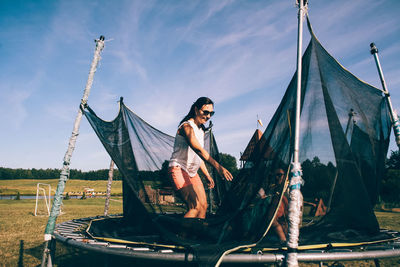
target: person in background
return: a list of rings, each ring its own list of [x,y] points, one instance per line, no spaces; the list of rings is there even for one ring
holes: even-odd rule
[[[204,125],[214,114],[214,105],[212,100],[206,97],[200,97],[193,104],[188,114],[183,118],[178,127],[175,139],[173,152],[170,161],[168,171],[176,190],[180,193],[188,208],[188,210],[184,217],[189,218],[205,218],[208,204],[203,184],[197,172],[199,168],[207,179],[208,187],[213,189],[214,185],[214,180],[210,175],[203,161],[207,162],[216,169],[220,176],[229,181],[233,179],[232,174],[211,157],[207,151],[203,148],[204,144]]]
[[[282,244],[286,242],[286,237],[288,233],[288,224],[287,220],[288,210],[288,201],[287,197],[283,194],[281,202],[276,213],[275,218],[272,223],[272,228]],[[273,173],[273,178],[271,179],[271,183],[266,190],[262,188],[258,191],[259,198],[264,199],[269,202],[271,202],[274,195],[280,195],[279,188],[281,188],[282,184],[285,180],[285,173],[283,169],[277,168]]]

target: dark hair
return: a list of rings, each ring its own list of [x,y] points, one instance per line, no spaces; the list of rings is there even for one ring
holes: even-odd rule
[[[195,109],[196,107],[199,111],[203,106],[203,105],[214,104],[212,100],[210,98],[206,97],[200,97],[193,103],[188,114],[183,118],[179,124],[180,125],[184,122],[196,116]]]

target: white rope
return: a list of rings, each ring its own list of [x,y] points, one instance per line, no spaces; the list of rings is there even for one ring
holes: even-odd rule
[[[303,197],[300,189],[304,182],[302,178],[302,172],[300,163],[296,162],[292,162],[291,167],[291,174],[289,186],[290,190],[289,197],[290,197],[289,208],[289,228],[288,239],[287,243],[288,247],[293,249],[297,249],[298,245],[299,229],[301,224],[302,216]],[[287,259],[287,266],[298,266],[297,257],[297,252],[289,252]]]
[[[94,75],[97,69],[97,66],[101,58],[100,54],[104,47],[104,40],[97,39],[96,41],[95,39],[96,44],[96,48],[91,66],[89,73],[88,79],[84,90],[84,94],[81,103],[85,105],[87,102],[88,97],[90,93],[91,88],[93,83]]]
[[[301,8],[299,2],[300,1],[296,0],[296,4],[295,4],[297,8],[298,6],[299,10],[301,9],[302,13],[302,17],[305,17],[308,13],[308,4],[307,2],[309,1],[304,1],[304,3],[302,7]],[[300,13],[301,12],[297,13],[300,14]]]
[[[111,194],[111,189],[113,177],[114,169],[114,162],[115,161],[111,160],[108,175],[108,179],[106,192],[106,196],[104,212],[104,216],[107,216],[108,214],[109,207]]]

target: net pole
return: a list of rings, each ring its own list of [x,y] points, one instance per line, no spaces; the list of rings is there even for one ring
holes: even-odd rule
[[[115,161],[111,160],[108,175],[108,179],[106,192],[106,196],[104,212],[104,216],[107,216],[108,214],[110,200],[111,194],[111,189],[113,177],[114,169],[114,162]]]
[[[286,257],[286,262],[287,266],[292,267],[298,266],[297,252],[299,233],[299,228],[301,223],[302,215],[303,196],[300,190],[302,183],[303,185],[301,166],[299,162],[300,117],[301,93],[302,60],[303,19],[307,5],[307,0],[298,0],[297,5],[299,9],[298,14],[298,29],[297,52],[297,80],[296,103],[295,126],[293,163],[291,165],[291,170],[289,186],[290,189],[289,194],[289,228],[287,244],[288,250]]]
[[[46,227],[44,237],[45,242],[43,255],[42,262],[41,266],[44,267],[46,259],[51,263],[51,259],[47,259],[47,257],[50,253],[49,241],[52,239],[52,235],[55,227],[56,220],[59,214],[60,208],[62,201],[65,184],[69,177],[69,171],[70,160],[72,156],[79,131],[80,124],[83,114],[81,109],[79,108],[73,127],[73,131],[69,140],[68,148],[64,157],[62,170],[61,171],[59,180],[53,202],[49,218]],[[93,82],[94,75],[96,71],[98,63],[100,60],[100,54],[104,47],[104,36],[100,36],[100,38],[95,40],[96,44],[96,47],[90,69],[88,78],[81,101],[81,105],[86,105],[88,98]]]
[[[209,196],[209,211],[212,215],[213,211],[213,199],[212,188],[209,188],[208,192]],[[213,144],[212,140],[213,140],[212,128],[210,128],[209,142],[210,148],[210,155],[212,155],[213,149]],[[214,176],[213,179],[217,179],[217,177],[213,175]],[[210,120],[210,124],[212,125],[212,123]],[[213,156],[214,158],[214,155]]]
[[[383,90],[385,94],[387,103],[389,110],[394,133],[397,146],[400,148],[400,122],[397,114],[394,110],[392,106],[390,95],[386,85],[385,79],[383,73],[378,54],[378,50],[374,43],[369,44],[371,48],[370,52],[374,57],[383,89]]]

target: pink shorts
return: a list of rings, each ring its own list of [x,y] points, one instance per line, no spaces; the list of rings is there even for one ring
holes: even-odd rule
[[[187,186],[192,185],[195,187],[199,186],[203,186],[201,179],[197,173],[196,172],[196,176],[190,177],[188,173],[180,167],[178,166],[172,166],[174,167],[169,167],[168,172],[170,177],[171,177],[176,190],[178,190],[182,188]]]

